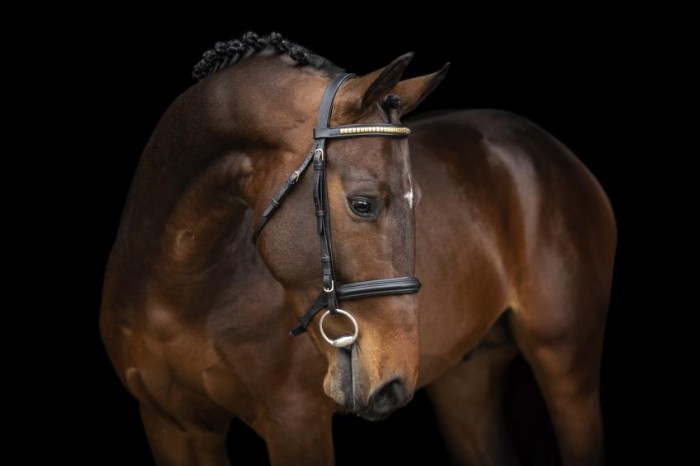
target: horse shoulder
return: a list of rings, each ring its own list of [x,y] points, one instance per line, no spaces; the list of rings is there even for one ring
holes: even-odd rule
[[[541,128],[523,117],[497,110],[470,110],[429,114],[413,121],[411,148],[414,176],[423,196],[417,209],[417,275],[424,280],[421,303],[422,344],[425,355],[455,362],[478,343],[501,314],[509,310],[529,313],[529,320],[539,333],[556,337],[582,317],[570,308],[551,311],[524,310],[523,302],[532,293],[547,294],[552,288],[571,289],[566,283],[575,282],[577,290],[594,287],[594,298],[606,303],[615,241],[615,226],[609,202],[597,181],[581,162],[561,143]]]

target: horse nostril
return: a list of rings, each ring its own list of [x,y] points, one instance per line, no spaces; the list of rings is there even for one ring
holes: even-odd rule
[[[387,415],[396,409],[406,404],[411,398],[409,391],[403,380],[398,378],[389,381],[380,387],[370,396],[369,403],[369,409],[374,413],[378,415]]]

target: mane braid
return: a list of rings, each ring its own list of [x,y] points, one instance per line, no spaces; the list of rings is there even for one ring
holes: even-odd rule
[[[309,66],[326,74],[331,77],[343,71],[327,59],[318,55],[299,45],[285,39],[281,34],[273,32],[267,36],[260,37],[255,32],[248,32],[242,35],[240,39],[230,40],[226,42],[217,42],[212,49],[207,50],[193,68],[192,77],[198,80],[204,79],[220,70],[233,65],[257,53],[265,51],[272,51],[279,55],[287,55],[300,66]]]

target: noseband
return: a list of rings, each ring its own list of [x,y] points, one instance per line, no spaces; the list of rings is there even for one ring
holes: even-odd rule
[[[321,103],[317,125],[314,131],[314,146],[300,166],[289,177],[262,214],[262,218],[255,228],[253,238],[254,245],[261,232],[293,186],[297,184],[301,177],[313,160],[314,173],[313,178],[313,193],[317,222],[317,232],[320,238],[323,290],[301,319],[299,325],[291,330],[290,335],[296,336],[306,331],[314,316],[324,308],[329,309],[322,315],[319,325],[321,336],[333,347],[345,347],[354,343],[358,337],[359,329],[357,322],[351,314],[339,308],[339,301],[370,297],[418,293],[421,285],[416,277],[405,277],[389,278],[342,284],[337,283],[335,278],[327,187],[325,151],[326,139],[366,137],[374,136],[397,138],[406,138],[410,132],[409,128],[392,124],[329,126],[335,96],[339,88],[352,75],[340,73],[326,88]],[[323,323],[328,314],[341,314],[350,320],[354,327],[354,334],[332,339],[327,336],[323,328]]]

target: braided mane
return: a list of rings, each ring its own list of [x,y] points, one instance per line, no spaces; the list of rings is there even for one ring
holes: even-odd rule
[[[268,50],[273,51],[279,55],[287,55],[300,66],[310,66],[332,77],[343,70],[325,58],[315,54],[307,49],[284,38],[281,34],[273,32],[267,36],[260,37],[255,32],[247,32],[239,39],[217,42],[212,49],[207,50],[203,55],[201,60],[193,67],[192,75],[194,79],[201,80],[215,73],[220,70],[239,62],[257,53]]]

